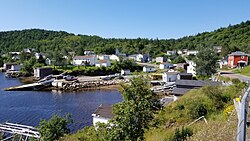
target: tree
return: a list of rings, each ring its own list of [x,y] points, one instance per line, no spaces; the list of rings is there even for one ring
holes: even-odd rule
[[[150,90],[150,84],[148,80],[142,76],[139,76],[135,78],[132,78],[131,83],[130,85],[122,84],[121,86],[121,90],[124,100],[124,101],[115,105],[113,109],[114,111],[115,116],[111,122],[112,127],[111,132],[111,139],[109,140],[129,140],[133,141],[142,140],[144,139],[144,132],[149,126],[150,121],[153,119],[153,114],[154,114],[156,110],[158,105],[158,101],[156,99],[156,94]]]
[[[39,131],[41,138],[42,141],[52,141],[57,140],[65,134],[70,133],[70,129],[67,128],[67,126],[68,124],[73,122],[70,114],[67,114],[66,118],[57,116],[58,115],[54,115],[51,119],[47,121],[45,120],[41,120],[39,126]]]
[[[209,76],[217,72],[218,65],[217,62],[219,59],[219,57],[213,49],[209,48],[204,48],[198,51],[200,52],[198,53],[196,58],[194,60],[196,64],[196,71],[197,75],[204,76]]]

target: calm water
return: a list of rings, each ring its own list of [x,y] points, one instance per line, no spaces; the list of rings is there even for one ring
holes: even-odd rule
[[[0,73],[0,122],[4,122],[6,121],[14,123],[26,124],[27,125],[38,126],[40,119],[47,119],[51,118],[53,114],[65,115],[70,112],[74,121],[74,123],[70,127],[73,132],[84,127],[84,126],[92,124],[92,119],[91,115],[100,104],[103,103],[113,104],[121,101],[122,97],[117,90],[96,90],[80,92],[69,92],[60,94],[60,93],[33,91],[3,91],[3,88],[14,86],[21,85],[18,79],[9,79],[5,78],[3,73]]]

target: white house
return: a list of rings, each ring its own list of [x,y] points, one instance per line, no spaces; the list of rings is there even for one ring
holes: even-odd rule
[[[167,55],[175,55],[176,53],[176,51],[169,50],[168,52],[167,50]]]
[[[3,68],[5,69],[3,70],[7,70],[6,71],[11,69],[14,64],[14,66],[18,64],[14,63],[4,63]]]
[[[190,73],[194,76],[196,76],[196,63],[192,61],[188,61],[189,66],[187,66],[187,73]]]
[[[48,58],[46,58],[45,63],[47,65],[51,65],[51,60]]]
[[[162,63],[166,61],[166,57],[156,57],[155,62],[160,63]]]
[[[111,66],[110,61],[108,60],[99,60],[95,65],[95,66],[100,67],[105,66],[103,67],[107,67]]]
[[[44,53],[35,53],[35,58],[38,59],[39,59],[41,56],[44,60],[46,57]]]
[[[96,64],[96,60],[97,60],[95,55],[92,55],[88,56],[74,56],[73,59],[73,65],[87,65],[94,66]]]
[[[213,47],[214,49],[217,53],[221,53],[222,49],[222,46],[215,46]]]
[[[120,61],[119,56],[118,56],[114,54],[113,54],[109,56],[110,61],[111,60]]]
[[[134,55],[129,55],[128,58],[138,62],[148,62],[150,58],[149,54],[132,54]]]
[[[93,123],[94,127],[98,127],[97,126],[98,121],[99,123],[103,123],[107,124],[109,120],[113,118],[114,114],[113,116],[112,107],[112,105],[106,104],[101,104],[92,115],[93,119]]]
[[[85,53],[83,54],[88,55],[95,55],[94,51],[87,50],[83,52]]]
[[[197,55],[198,53],[198,51],[194,50],[188,50],[186,53],[186,55]]]
[[[175,72],[164,72],[162,76],[162,80],[165,82],[175,82],[177,79],[177,74],[179,73]]]
[[[154,72],[155,70],[156,69],[152,66],[144,66],[143,68],[143,72]]]
[[[122,69],[121,71],[121,75],[130,75],[130,70],[128,69]]]
[[[177,53],[178,55],[182,55],[183,53],[183,51],[182,50],[178,50]]]
[[[97,55],[97,58],[100,60],[109,60],[110,58],[110,56],[105,54],[100,54],[102,55]]]
[[[222,60],[220,60],[219,63],[220,69],[224,68],[222,67],[227,67],[228,65],[228,61],[224,59]]]
[[[166,62],[164,62],[160,64],[159,67],[161,69],[167,69],[175,67],[173,65],[173,64]]]

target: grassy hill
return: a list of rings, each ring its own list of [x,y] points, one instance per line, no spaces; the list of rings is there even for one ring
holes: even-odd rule
[[[25,48],[34,48],[38,51],[44,52],[48,53],[52,51],[58,51],[63,54],[67,54],[69,52],[74,51],[79,55],[83,54],[83,50],[93,50],[98,53],[105,53],[110,54],[115,52],[113,51],[117,48],[123,53],[129,54],[142,52],[144,53],[149,52],[153,56],[158,56],[164,53],[168,50],[188,48],[186,49],[197,49],[201,47],[223,46],[223,53],[225,54],[232,51],[241,50],[250,53],[250,21],[246,21],[236,25],[231,25],[227,27],[218,29],[211,32],[200,33],[196,35],[192,36],[188,36],[178,39],[144,39],[140,38],[134,39],[114,39],[116,38],[108,39],[102,38],[97,36],[77,35],[69,33],[62,31],[52,31],[37,29],[30,29],[18,31],[14,31],[0,32],[0,54],[5,53],[11,51],[19,51]]]

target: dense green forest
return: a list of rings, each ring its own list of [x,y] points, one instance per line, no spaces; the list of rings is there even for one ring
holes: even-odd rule
[[[37,29],[32,29],[17,31],[12,31],[0,32],[0,54],[12,51],[19,51],[25,48],[35,48],[39,52],[44,52],[49,54],[53,51],[57,51],[66,56],[68,52],[75,51],[78,55],[82,55],[85,50],[92,50],[98,53],[103,53],[110,54],[114,53],[115,49],[119,49],[123,53],[129,54],[138,53],[145,53],[149,52],[153,57],[162,55],[164,53],[168,50],[179,49],[195,49],[203,47],[223,46],[223,54],[234,51],[239,50],[244,51],[250,53],[250,21],[246,21],[236,25],[231,26],[231,25],[225,28],[220,28],[214,31],[201,33],[193,36],[188,36],[178,39],[146,39],[142,38],[132,39],[114,39],[116,38],[107,39],[96,36],[78,35],[73,34],[62,31],[52,31]]]

